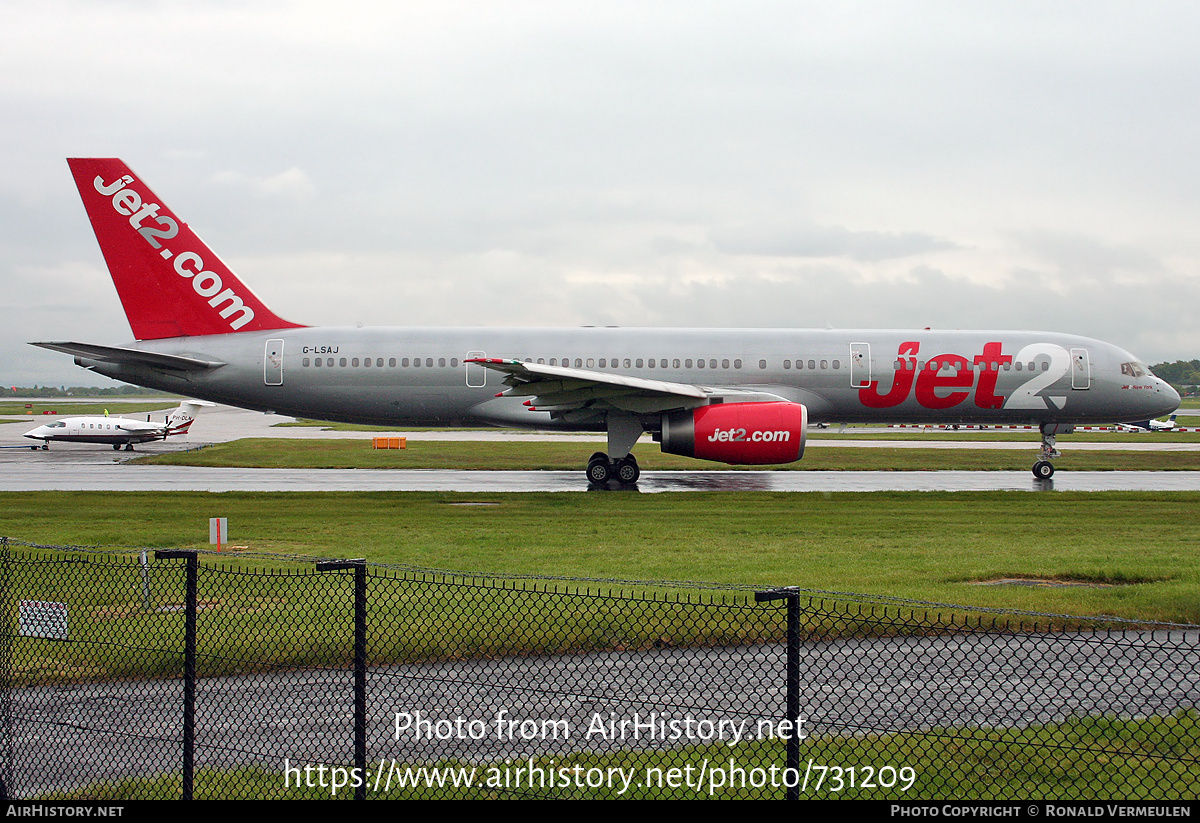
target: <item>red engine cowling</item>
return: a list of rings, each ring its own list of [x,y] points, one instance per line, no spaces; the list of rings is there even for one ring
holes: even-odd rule
[[[805,405],[787,402],[715,404],[662,416],[661,448],[662,452],[733,464],[757,465],[789,463],[801,459],[806,439],[808,415]]]

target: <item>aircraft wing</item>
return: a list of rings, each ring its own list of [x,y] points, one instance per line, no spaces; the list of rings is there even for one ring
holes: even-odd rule
[[[224,362],[204,360],[188,357],[134,349],[73,342],[33,342],[32,345],[77,356],[81,358],[119,364],[140,365],[186,371],[201,371],[216,368],[225,364]]]
[[[165,430],[165,426],[143,421],[138,421],[121,418],[117,418],[116,428],[122,431],[133,433],[161,433]]]
[[[717,397],[744,402],[784,400],[784,398],[765,392],[701,386],[648,379],[612,373],[494,358],[479,358],[466,361],[505,374],[504,381],[510,388],[496,396],[530,398],[526,405],[572,422],[582,422],[601,412],[622,411],[634,414],[656,414],[672,410],[698,407]]]

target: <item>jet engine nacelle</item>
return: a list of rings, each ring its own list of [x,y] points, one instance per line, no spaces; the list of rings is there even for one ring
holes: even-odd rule
[[[803,454],[807,431],[808,413],[805,405],[787,402],[751,402],[743,403],[715,404],[662,416],[661,448],[662,452],[731,464],[756,465],[789,463],[800,459]]]

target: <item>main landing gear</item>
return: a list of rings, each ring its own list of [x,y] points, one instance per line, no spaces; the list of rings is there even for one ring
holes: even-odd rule
[[[635,457],[631,454],[616,460],[610,460],[609,456],[602,452],[592,454],[587,466],[587,475],[589,482],[598,485],[604,485],[614,479],[623,484],[633,484],[637,482],[640,476],[640,470]]]
[[[606,486],[610,480],[615,480],[625,485],[635,484],[640,477],[640,468],[630,450],[642,433],[643,429],[639,418],[627,413],[611,412],[607,415],[608,452],[595,452],[589,459],[586,470],[586,475],[590,484],[597,486]]]
[[[128,443],[124,444],[124,451],[134,451],[132,443]],[[113,445],[113,450],[121,450],[121,444],[115,443]]]

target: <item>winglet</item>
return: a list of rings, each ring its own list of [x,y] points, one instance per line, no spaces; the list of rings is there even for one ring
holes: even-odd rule
[[[119,159],[71,158],[68,163],[135,337],[142,340],[302,327],[278,317],[255,296],[199,237],[182,221]]]

